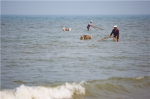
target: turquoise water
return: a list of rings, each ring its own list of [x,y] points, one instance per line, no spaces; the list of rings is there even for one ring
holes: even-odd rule
[[[150,45],[150,40],[149,36],[150,30],[150,15],[125,15],[127,16],[120,15],[116,16],[112,15],[92,16],[24,16],[2,15],[1,18],[1,91],[0,91],[2,99],[65,99],[100,99],[98,98],[107,99],[129,99],[133,98],[140,99],[149,99],[150,81]],[[120,32],[120,42],[115,42],[110,38],[97,43],[97,40],[109,35],[110,35],[114,25],[117,25]],[[104,28],[104,30],[90,28],[90,31],[87,31],[87,25],[91,19],[93,21],[93,25]],[[82,34],[92,35],[93,39],[91,40],[79,40]],[[65,32],[61,29],[64,27],[72,28],[71,32]]]

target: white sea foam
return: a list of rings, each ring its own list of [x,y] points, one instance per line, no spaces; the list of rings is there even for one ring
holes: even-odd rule
[[[22,85],[18,87],[14,90],[6,90],[0,91],[0,95],[1,99],[70,99],[72,98],[74,94],[78,94],[83,95],[85,94],[85,88],[81,85],[83,85],[82,81],[81,83],[75,83],[69,84],[71,83],[66,83],[63,85],[62,85],[55,87],[51,88],[53,87],[49,87],[37,86],[33,87]]]
[[[145,78],[143,77],[136,77],[135,79],[139,80]]]

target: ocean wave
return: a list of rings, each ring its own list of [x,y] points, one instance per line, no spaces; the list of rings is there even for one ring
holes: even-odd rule
[[[84,95],[85,93],[85,88],[81,85],[83,85],[83,82],[79,83],[65,83],[65,84],[54,87],[50,87],[38,86],[33,87],[22,85],[13,90],[4,90],[0,92],[1,99],[72,99],[76,93],[76,95]]]
[[[0,93],[1,99],[100,99],[98,98],[107,99],[129,99],[133,98],[138,99],[149,99],[150,95],[149,96],[150,82],[150,77],[146,76],[143,76],[139,77],[133,77],[129,78],[119,77],[114,77],[107,79],[101,80],[97,80],[85,81],[73,83],[68,83],[52,86],[30,86],[22,85],[14,89],[15,90],[9,89],[0,91]]]
[[[133,97],[137,99],[150,99],[147,97],[150,97],[149,93],[148,92],[150,89],[150,77],[146,76],[141,76],[143,77],[133,77],[129,78],[119,77],[114,77],[104,80],[94,80],[86,82],[85,86],[84,86],[86,90],[86,94],[85,97],[91,97],[95,99],[96,96],[96,99],[98,99],[100,97],[103,99],[132,99]]]

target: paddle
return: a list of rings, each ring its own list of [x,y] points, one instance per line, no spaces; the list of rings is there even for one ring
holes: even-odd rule
[[[107,36],[103,38],[96,41],[101,41],[106,39],[109,38],[114,38],[111,36]]]

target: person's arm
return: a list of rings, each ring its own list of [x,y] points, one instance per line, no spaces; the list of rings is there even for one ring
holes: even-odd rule
[[[95,26],[91,25],[91,27],[96,28]]]
[[[94,28],[96,27],[94,26],[90,23],[89,25]]]
[[[110,35],[110,37],[111,37],[113,33],[113,29]]]

